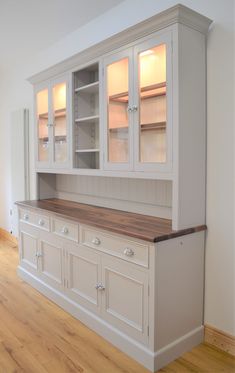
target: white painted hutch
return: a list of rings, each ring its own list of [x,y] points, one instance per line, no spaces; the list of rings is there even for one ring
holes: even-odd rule
[[[20,261],[18,272],[20,276],[122,350],[153,371],[158,369],[203,340],[204,237],[205,233],[206,127],[206,39],[211,20],[181,5],[177,5],[106,40],[30,78],[35,88],[35,147],[38,201],[19,202]],[[116,216],[109,208],[119,211]],[[148,221],[152,229],[146,226]]]

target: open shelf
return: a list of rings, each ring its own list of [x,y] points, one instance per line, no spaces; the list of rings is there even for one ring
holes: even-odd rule
[[[75,72],[74,73],[74,88],[75,92],[84,89],[84,90],[88,89],[89,91],[90,87],[92,90],[97,84],[97,88],[98,86],[97,82],[99,81],[99,64],[97,63],[93,63],[95,64],[90,65],[79,70]]]
[[[74,154],[73,159],[74,167],[78,169],[99,169],[99,154],[100,150],[99,137],[99,63],[97,62],[85,67],[73,73],[74,90],[73,95],[73,113],[74,117],[73,130],[73,149]]]
[[[75,93],[83,92],[90,93],[98,93],[99,89],[99,81],[95,81],[97,82],[90,83],[81,87],[75,88]]]
[[[87,153],[98,152],[101,150],[99,149],[78,149],[74,151],[77,153]]]
[[[90,123],[95,123],[99,121],[99,115],[94,115],[90,116],[78,118],[75,119],[75,123],[83,124]]]

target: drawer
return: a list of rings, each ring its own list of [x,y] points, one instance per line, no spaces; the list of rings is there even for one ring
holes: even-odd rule
[[[117,236],[114,234],[107,234],[91,228],[82,226],[81,229],[81,243],[86,246],[99,250],[123,259],[130,262],[146,267],[148,267],[149,247],[147,245]]]
[[[65,238],[73,241],[78,242],[78,224],[65,220],[56,218],[52,218],[52,232],[55,234]]]
[[[28,210],[24,210],[20,209],[19,214],[20,221],[26,223],[40,228],[41,229],[48,231],[50,230],[50,220],[48,216],[38,213]]]

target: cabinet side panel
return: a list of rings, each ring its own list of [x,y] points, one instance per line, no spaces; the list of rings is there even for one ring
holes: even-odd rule
[[[38,173],[37,176],[37,198],[40,199],[53,198],[57,195],[55,195],[56,185],[56,175],[54,174],[48,174]]]
[[[156,352],[189,333],[192,332],[203,324],[203,305],[204,283],[204,232],[199,232],[193,234],[162,242],[156,245],[157,254],[156,258],[156,327],[155,331],[156,335]]]
[[[174,120],[174,130],[179,134],[175,137],[174,146],[174,172],[175,176],[173,188],[173,229],[181,229],[206,223],[205,222],[205,209],[206,155],[206,43],[205,36],[200,33],[185,26],[179,24],[178,29],[178,51],[174,57],[178,59],[177,71],[174,71],[175,77],[174,81],[177,86],[174,91],[177,93],[176,105],[178,105],[178,111]]]

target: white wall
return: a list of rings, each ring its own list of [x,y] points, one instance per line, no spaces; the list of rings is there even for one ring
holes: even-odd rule
[[[235,336],[235,249],[233,232],[234,228],[234,180],[233,176],[234,166],[234,158],[233,149],[235,139],[234,135],[233,96],[233,34],[234,30],[233,17],[233,0],[180,0],[183,4],[190,7],[214,20],[208,39],[208,147],[207,220],[208,230],[206,250],[206,281],[205,322]],[[12,67],[1,75],[0,96],[0,168],[2,180],[0,184],[0,226],[9,229],[9,169],[9,126],[10,110],[26,106],[32,111],[32,93],[30,87],[24,78],[66,58],[154,14],[178,3],[174,0],[126,0],[126,1],[72,33],[55,45],[36,56],[30,61],[17,61],[17,66]],[[34,188],[32,183],[32,193]]]

